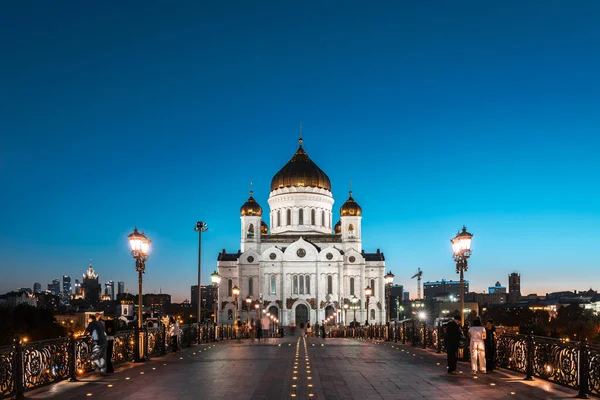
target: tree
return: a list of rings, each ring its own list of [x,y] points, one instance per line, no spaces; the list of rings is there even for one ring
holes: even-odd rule
[[[584,333],[587,339],[592,341],[597,337],[600,324],[598,317],[595,317],[591,311],[583,308],[580,304],[573,303],[563,307],[559,308],[556,317],[552,322],[552,330],[556,332],[560,337],[568,337],[574,340],[580,340],[582,332]]]
[[[0,345],[10,345],[17,336],[23,335],[27,337],[29,341],[35,341],[56,338],[67,335],[66,329],[58,324],[57,324],[52,311],[45,309],[41,309],[23,304],[13,308],[5,307],[0,307],[0,319],[3,323],[3,328],[0,332]]]

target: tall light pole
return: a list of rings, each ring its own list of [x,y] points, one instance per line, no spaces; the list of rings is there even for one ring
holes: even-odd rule
[[[198,284],[197,297],[197,317],[198,331],[198,335],[200,335],[200,325],[202,320],[201,309],[201,263],[202,241],[202,233],[208,230],[207,224],[201,221],[197,221],[195,229],[198,233],[198,279],[197,286]]]
[[[347,311],[349,307],[349,306],[346,302],[343,306],[344,310],[344,324],[345,326],[349,325],[347,323]]]
[[[359,300],[356,296],[353,296],[351,300],[352,308],[354,313],[353,318],[354,319],[353,324],[353,328],[356,328],[356,313],[357,307]]]
[[[211,279],[213,286],[213,310],[214,316],[213,320],[215,324],[218,323],[217,317],[218,309],[218,290],[221,279],[221,276],[217,273],[216,269],[211,275]]]
[[[240,290],[237,286],[233,286],[232,291],[232,293],[234,297],[234,323],[237,319],[237,313],[238,303],[238,299],[240,292]]]
[[[390,310],[391,289],[393,284],[394,276],[395,276],[390,270],[384,277],[386,285],[386,289],[387,311],[386,321],[389,326],[390,321],[391,309]]]
[[[456,263],[456,272],[460,274],[460,303],[461,327],[464,327],[464,271],[467,271],[468,267],[467,260],[471,254],[471,243],[473,235],[466,230],[466,226],[463,225],[462,232],[458,232],[456,236],[451,240],[453,252],[453,258]]]
[[[143,344],[143,281],[143,275],[145,272],[145,264],[149,256],[149,252],[151,240],[143,233],[139,234],[137,226],[132,233],[128,237],[131,249],[131,253],[136,262],[136,270],[138,273],[139,293],[138,308],[138,335],[137,342],[136,361],[141,361],[145,358],[142,354]]]
[[[367,286],[364,291],[364,292],[366,299],[366,303],[365,307],[367,316],[366,318],[367,324],[368,326],[369,314],[369,301],[372,294],[372,288],[371,290],[370,286]]]

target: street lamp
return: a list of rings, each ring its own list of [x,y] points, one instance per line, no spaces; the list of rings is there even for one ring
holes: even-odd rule
[[[356,296],[353,296],[351,300],[353,310],[354,314],[353,328],[356,328],[356,313],[357,307],[359,300]]]
[[[196,224],[195,229],[198,233],[198,277],[197,304],[197,317],[198,331],[198,335],[200,335],[200,324],[203,319],[201,316],[201,261],[202,239],[202,233],[208,230],[207,224],[199,220]],[[200,339],[200,336],[197,337]],[[200,340],[197,341],[200,342]]]
[[[211,274],[211,279],[213,286],[213,307],[214,319],[213,319],[215,324],[218,323],[217,317],[218,309],[218,288],[221,280],[221,276],[218,274],[216,270]]]
[[[136,262],[136,270],[138,273],[139,293],[138,310],[138,335],[136,357],[136,361],[143,361],[144,357],[141,355],[143,346],[142,347],[143,323],[143,275],[145,272],[145,264],[148,259],[151,240],[143,233],[139,233],[137,227],[128,237],[131,249],[131,253]]]
[[[387,311],[387,322],[389,326],[391,312],[390,311],[391,287],[392,288],[394,277],[395,276],[390,270],[384,277],[384,278],[386,285],[386,289]]]
[[[467,271],[468,267],[467,260],[471,254],[471,243],[473,235],[466,230],[466,226],[463,225],[462,232],[460,232],[451,240],[453,252],[453,258],[456,263],[456,272],[460,274],[460,301],[461,323],[461,327],[464,327],[464,271]]]
[[[365,306],[367,316],[366,323],[366,325],[368,325],[369,315],[369,300],[372,294],[372,288],[371,290],[370,286],[367,286],[364,291],[364,292],[366,299],[366,308]]]
[[[232,293],[234,297],[234,323],[237,319],[237,313],[238,303],[238,299],[240,292],[240,290],[237,286],[233,286],[232,291]]]
[[[345,326],[349,325],[347,323],[347,311],[349,307],[349,306],[346,302],[343,306],[344,310],[344,324]]]
[[[249,323],[250,306],[251,306],[252,301],[252,297],[249,295],[248,295],[245,300],[246,304],[247,318],[247,323]]]

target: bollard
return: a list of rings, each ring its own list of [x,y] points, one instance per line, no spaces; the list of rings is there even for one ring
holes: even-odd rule
[[[526,376],[525,381],[533,381],[533,374],[534,352],[534,339],[532,334],[528,334],[526,338]]]
[[[581,340],[579,344],[579,349],[578,359],[579,363],[578,368],[578,381],[579,390],[577,398],[585,399],[589,399],[589,366],[588,355],[587,340],[585,335],[585,331],[583,331],[581,336]]]

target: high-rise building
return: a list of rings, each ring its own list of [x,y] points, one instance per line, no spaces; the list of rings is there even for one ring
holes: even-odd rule
[[[165,309],[171,302],[171,295],[167,294],[143,294],[143,307],[150,308],[153,313],[157,313],[161,315],[165,315]]]
[[[520,273],[513,272],[508,276],[509,284],[509,303],[513,304],[519,301],[521,297],[520,280]]]
[[[59,296],[61,292],[61,281],[58,279],[54,279],[51,283],[47,285],[48,291],[49,291],[55,296]]]
[[[65,304],[69,304],[70,302],[72,291],[71,277],[67,275],[63,275],[62,289],[61,298],[63,303]]]
[[[105,295],[106,293],[109,297],[110,295],[110,300],[115,300],[115,294],[114,285],[114,281],[111,280],[105,283]]]
[[[192,285],[191,287],[191,291],[190,302],[192,305],[197,306],[198,294],[198,285]]]
[[[75,279],[74,290],[76,296],[82,296],[82,290],[81,283],[79,279]]]
[[[488,293],[491,294],[505,294],[508,292],[507,291],[506,287],[503,286],[499,283],[501,282],[496,282],[496,284],[494,286],[488,287]]]
[[[34,293],[41,293],[42,289],[41,291],[41,284],[39,282],[35,282],[33,286],[33,289]]]
[[[120,295],[125,293],[125,285],[123,281],[119,281],[118,284],[118,289],[117,294]]]
[[[82,285],[83,297],[86,302],[91,305],[95,305],[100,301],[102,289],[99,282],[99,278],[98,274],[94,270],[91,261],[89,267],[85,274],[83,274],[83,281]]]
[[[441,281],[431,282],[425,282],[423,285],[424,298],[431,300],[445,298],[450,298],[451,301],[453,296],[458,299],[460,298],[460,281],[452,281],[454,280],[447,281],[443,279]],[[466,295],[469,291],[469,281],[464,280],[464,294]]]

